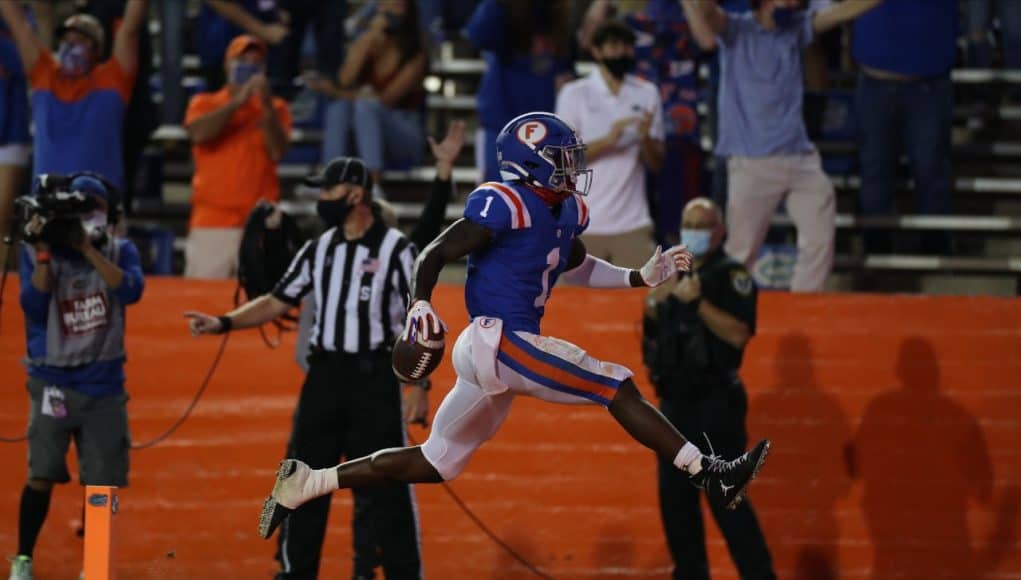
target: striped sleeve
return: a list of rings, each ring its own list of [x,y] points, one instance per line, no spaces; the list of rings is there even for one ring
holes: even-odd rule
[[[527,207],[520,194],[513,187],[500,183],[488,182],[481,185],[468,196],[463,216],[471,221],[484,226],[497,233],[512,230],[527,228],[531,226],[531,218]]]
[[[309,240],[299,251],[292,261],[284,275],[272,291],[272,295],[280,300],[293,306],[298,306],[303,298],[312,288],[312,259],[315,253],[315,240]]]
[[[411,289],[414,273],[414,263],[418,252],[415,245],[404,239],[394,250],[388,270],[391,275],[389,280],[391,287],[392,297],[386,314],[389,318],[389,328],[395,335],[400,333],[403,329],[410,299]]]

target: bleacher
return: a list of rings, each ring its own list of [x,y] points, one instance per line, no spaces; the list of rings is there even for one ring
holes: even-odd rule
[[[864,218],[855,214],[859,182],[854,132],[853,77],[835,78],[829,93],[824,138],[817,143],[838,193],[837,256],[830,289],[849,290],[1016,295],[1021,277],[1021,179],[1021,142],[1016,136],[1021,124],[1021,106],[992,106],[988,95],[1002,95],[1006,87],[1021,85],[1021,72],[990,70],[956,70],[953,76],[956,92],[953,162],[955,181],[951,216],[927,216],[914,214],[914,196],[906,179],[900,188],[896,205],[902,213],[890,218]],[[467,121],[469,141],[453,174],[461,194],[448,209],[448,219],[457,219],[465,195],[479,179],[474,164],[475,91],[485,64],[464,46],[447,43],[436,49],[425,87],[429,90],[427,128],[434,135],[441,135],[452,117]],[[161,125],[146,152],[146,160],[160,177],[158,190],[139,200],[134,221],[168,227],[177,235],[178,265],[186,227],[192,167],[186,133],[180,125]],[[291,149],[279,170],[286,209],[300,216],[314,216],[314,194],[299,185],[300,178],[318,167],[322,99],[301,93],[292,103],[295,125]],[[863,251],[862,232],[869,229],[891,230],[906,238],[928,231],[948,231],[955,237],[951,256],[927,256],[908,254],[868,255]],[[412,223],[420,210],[434,173],[431,166],[389,170],[385,174],[386,189],[403,223]],[[183,85],[189,95],[204,88],[197,73],[197,58],[188,55],[182,60],[186,76]],[[793,244],[794,232],[789,217],[778,213],[773,219],[774,235]],[[149,30],[158,36],[161,27],[154,23]],[[159,100],[159,82],[153,81],[153,88]],[[707,138],[704,147],[708,152],[712,145]]]

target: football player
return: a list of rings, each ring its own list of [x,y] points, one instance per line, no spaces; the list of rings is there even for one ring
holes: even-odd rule
[[[463,216],[423,251],[416,262],[412,304],[407,315],[405,336],[424,341],[442,340],[446,329],[429,302],[442,266],[467,256],[466,304],[472,321],[457,339],[452,356],[458,379],[437,410],[430,437],[423,445],[385,450],[326,469],[311,469],[299,460],[283,460],[260,519],[260,534],[267,538],[294,507],[340,488],[372,486],[391,482],[434,483],[455,478],[465,467],[476,449],[494,435],[506,417],[515,396],[526,395],[561,404],[602,404],[632,437],[689,474],[693,484],[706,487],[710,499],[732,508],[742,500],[747,485],[764,462],[770,443],[763,439],[753,450],[730,462],[701,452],[640,395],[626,367],[595,359],[573,344],[541,334],[540,323],[550,294],[561,273],[572,283],[599,288],[655,287],[690,268],[692,256],[683,246],[657,251],[640,270],[620,268],[588,255],[579,237],[589,223],[584,197],[591,174],[585,167],[585,147],[571,126],[551,113],[529,113],[511,120],[496,139],[503,181],[483,183],[468,197]]]

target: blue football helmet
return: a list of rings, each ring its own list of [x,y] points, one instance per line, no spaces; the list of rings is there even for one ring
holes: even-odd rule
[[[508,180],[521,180],[535,186],[555,191],[566,196],[573,194],[587,195],[591,180],[591,170],[586,168],[585,152],[586,147],[569,124],[554,114],[545,112],[531,112],[519,116],[507,123],[498,136],[496,142],[497,156],[501,177]]]

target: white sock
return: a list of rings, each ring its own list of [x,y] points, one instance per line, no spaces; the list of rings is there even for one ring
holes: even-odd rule
[[[699,449],[690,442],[686,442],[684,446],[679,451],[673,462],[679,469],[686,471],[692,475],[696,475],[702,470],[701,461],[703,455]]]
[[[305,492],[312,497],[320,497],[338,489],[338,478],[335,466],[330,468],[310,470],[309,476],[305,483]]]

